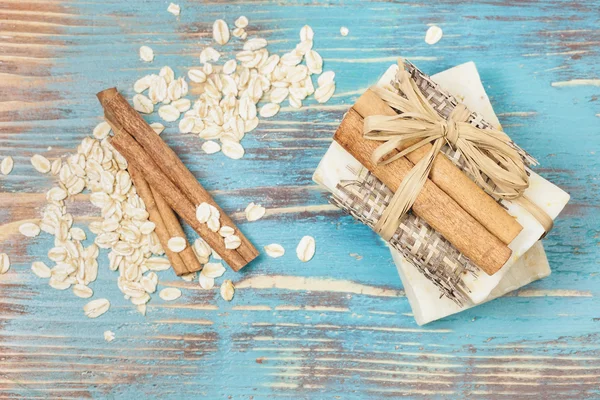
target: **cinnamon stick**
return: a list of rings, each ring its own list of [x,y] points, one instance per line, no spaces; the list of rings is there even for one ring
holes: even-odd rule
[[[229,217],[218,205],[201,185],[173,151],[152,129],[145,121],[113,87],[98,93],[97,96],[105,111],[105,117],[113,125],[117,126],[132,137],[140,148],[150,159],[158,169],[152,173],[157,176],[160,171],[162,176],[168,179],[177,192],[183,195],[177,198],[180,203],[178,207],[172,206],[174,193],[163,193],[155,184],[151,183],[160,193],[174,210],[203,237],[216,252],[236,271],[244,266],[258,256],[258,252]],[[241,241],[241,245],[236,250],[229,250],[224,248],[222,237],[203,226],[201,234],[197,228],[198,222],[195,218],[195,208],[203,202],[210,204],[219,210],[221,226],[229,226],[235,229]],[[194,212],[193,223],[188,222],[190,205]],[[120,139],[121,145],[125,142],[132,143],[126,139]],[[122,153],[129,162],[131,158]],[[146,166],[151,165],[145,161]],[[185,211],[186,217],[181,213]]]
[[[183,275],[190,272],[179,254],[171,251],[168,247],[167,243],[171,236],[166,229],[166,225],[156,204],[154,197],[148,184],[139,171],[129,164],[128,170],[137,193],[144,202],[146,210],[149,214],[149,218],[155,225],[155,231],[165,253],[177,275]]]
[[[439,153],[434,162],[429,177],[437,186],[445,192],[482,225],[505,244],[509,244],[524,229],[510,214],[490,196],[486,193],[444,155]],[[395,111],[388,105],[373,91],[367,90],[357,101],[353,107],[363,118],[374,115],[398,115]],[[430,150],[432,145],[428,144],[406,155],[406,158],[414,164],[418,163]],[[405,149],[419,140],[412,140],[403,144],[399,150]]]
[[[461,208],[454,200],[428,179],[412,207],[413,212],[422,218],[434,229],[441,234],[461,252],[488,274],[492,275],[500,269],[510,257],[512,252],[505,244],[487,230],[468,213]],[[384,166],[374,165],[369,157],[377,146],[379,142],[363,139],[363,120],[359,113],[351,108],[344,118],[334,137],[337,142],[395,193],[400,183],[412,168],[413,164],[404,157]]]
[[[170,237],[180,237],[187,238],[176,215],[161,195],[151,186],[151,190],[155,200],[158,209],[165,223],[167,232],[169,233]],[[183,261],[187,268],[187,272],[181,273],[184,274],[199,271],[203,268],[189,243],[188,244],[185,249],[178,253]]]
[[[144,178],[164,199],[171,208],[205,240],[211,248],[215,250],[231,268],[237,271],[244,267],[249,261],[247,255],[242,255],[239,251],[226,249],[223,238],[217,233],[211,231],[206,224],[201,223],[196,219],[195,206],[170,179],[134,138],[127,133],[117,128],[116,133],[111,140],[111,144],[123,155],[130,165],[139,170],[144,172]],[[254,252],[258,255],[257,251],[250,245]]]

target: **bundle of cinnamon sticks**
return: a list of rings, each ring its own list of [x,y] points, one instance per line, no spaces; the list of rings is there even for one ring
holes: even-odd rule
[[[471,260],[489,275],[495,274],[508,260],[513,252],[508,246],[523,228],[506,210],[480,188],[445,156],[441,154],[436,158],[428,180],[416,200],[412,208],[413,212],[446,238],[452,245]],[[371,155],[378,146],[378,142],[365,139],[363,135],[364,118],[373,115],[396,115],[395,111],[390,107],[374,92],[368,90],[358,100],[346,115],[334,136],[334,140],[370,171],[390,189],[395,192],[404,178],[414,166],[430,150],[426,145],[391,163],[383,165],[375,165],[371,160]],[[415,144],[407,141],[398,151]]]
[[[176,214],[196,231],[208,244],[233,270],[238,271],[258,256],[258,252],[227,215],[216,203],[211,196],[200,184],[175,153],[154,131],[114,87],[97,93],[97,96],[104,110],[105,118],[112,128],[114,133],[111,143],[127,161],[130,174],[139,195],[145,203],[151,221],[155,223],[157,235],[177,275],[182,275],[201,270],[202,266],[189,245],[179,253],[169,249],[168,240],[174,237],[186,237]],[[218,210],[220,226],[228,226],[233,228],[242,243],[235,249],[227,249],[223,237],[196,218],[196,208],[205,202]]]

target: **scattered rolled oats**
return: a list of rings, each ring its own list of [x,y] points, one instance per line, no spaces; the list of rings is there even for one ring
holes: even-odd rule
[[[235,26],[238,28],[245,28],[247,27],[249,22],[247,17],[243,16],[240,16],[235,22]]]
[[[167,301],[172,301],[178,299],[182,294],[181,290],[176,288],[164,288],[166,289],[162,289],[159,293],[159,297],[164,300]]]
[[[303,262],[307,262],[311,260],[315,253],[315,241],[313,237],[309,236],[304,236],[299,243],[296,249],[296,253],[298,258]]]
[[[0,253],[0,274],[4,274],[5,273],[9,270],[10,266],[10,260],[9,256],[5,253]]]
[[[213,154],[218,152],[221,150],[221,146],[216,142],[211,140],[204,142],[201,147],[203,151],[207,154]]]
[[[25,236],[28,237],[35,237],[39,235],[41,231],[40,227],[36,224],[27,222],[29,223],[24,223],[19,226],[19,232]]]
[[[190,133],[194,129],[195,123],[195,119],[192,117],[183,117],[179,122],[179,129],[181,133]]]
[[[434,25],[429,27],[426,33],[425,38],[425,42],[430,45],[436,44],[442,37],[443,36],[443,32],[441,28],[437,26]]]
[[[202,272],[199,277],[199,283],[202,288],[208,290],[214,288],[214,282],[215,284],[214,278],[208,277],[204,274]]]
[[[274,243],[266,246],[264,246],[264,249],[269,256],[273,258],[278,258],[284,255],[285,253],[285,249],[279,244]]]
[[[93,300],[86,304],[83,308],[85,315],[90,318],[96,318],[100,316],[106,312],[110,307],[110,303],[106,298],[101,299]]]
[[[235,291],[235,288],[231,280],[224,280],[222,284],[220,289],[220,293],[222,298],[227,301],[231,301],[233,299]]]
[[[137,94],[133,97],[133,101],[134,109],[137,111],[141,113],[148,114],[152,113],[154,110],[154,105],[150,99],[142,94]]]
[[[32,267],[31,268],[35,275],[41,278],[50,278],[51,276],[51,270],[44,262],[38,261],[32,263]]]
[[[238,159],[242,158],[245,152],[243,147],[237,142],[233,140],[224,138],[220,141],[222,142],[221,149],[224,155],[232,159]]]
[[[170,263],[168,259],[163,257],[153,257],[146,259],[144,263],[143,264],[146,268],[152,271],[163,271],[168,269],[171,267]]]
[[[323,62],[322,58],[319,53],[313,50],[310,50],[306,55],[306,67],[307,65],[309,71],[313,74],[319,74],[322,72]]]
[[[104,121],[102,122],[101,122],[95,127],[93,131],[93,135],[96,139],[101,140],[109,136],[111,129],[110,125],[105,121]]]
[[[302,42],[309,40],[313,40],[314,36],[314,33],[311,27],[307,25],[306,25],[302,27],[300,31],[300,38]]]
[[[231,235],[224,238],[225,246],[226,250],[227,249],[233,250],[239,248],[241,244],[241,238],[236,235]]]
[[[170,105],[164,105],[159,108],[158,112],[160,117],[164,120],[168,122],[172,122],[177,120],[180,116],[180,112],[175,106],[168,104]]]
[[[227,226],[222,226],[219,230],[219,234],[223,237],[225,238],[234,234],[234,228]]]
[[[150,127],[159,135],[163,132],[165,128],[164,125],[158,122],[157,122],[150,124]]]
[[[81,284],[77,284],[73,286],[73,292],[77,297],[84,298],[89,298],[93,296],[93,290],[89,287],[85,285]]]
[[[336,74],[332,71],[326,71],[321,74],[317,80],[318,86],[324,86],[334,81],[335,75]]]
[[[179,5],[174,3],[170,3],[167,9],[168,12],[176,16],[179,16],[181,11],[181,9]]]
[[[145,45],[140,47],[139,52],[140,59],[145,62],[152,62],[154,58],[154,53],[152,49],[148,46],[145,46]]]
[[[205,264],[208,262],[212,252],[212,250],[208,244],[201,238],[195,240],[193,245],[193,249],[195,253],[201,264]]]
[[[274,103],[268,103],[261,107],[261,108],[259,113],[261,117],[267,118],[276,115],[279,111],[280,107],[278,104]]]
[[[104,335],[104,340],[107,342],[113,342],[111,341],[115,340],[115,333],[109,330],[107,331],[105,331],[103,337]]]
[[[320,86],[316,89],[314,97],[320,103],[325,103],[331,98],[335,91],[335,84],[334,82],[330,82],[322,86]]]
[[[41,155],[37,154],[35,154],[35,155],[31,157],[31,163],[35,169],[39,172],[44,174],[49,172],[51,168],[51,164],[49,160],[45,157]]]
[[[213,27],[213,38],[217,43],[221,45],[225,45],[229,41],[230,35],[229,28],[226,22],[221,19],[219,19],[214,22]]]
[[[233,74],[236,70],[237,66],[237,64],[236,60],[233,59],[228,61],[223,65],[223,70],[222,70],[224,74],[229,75]]]
[[[4,158],[0,164],[0,172],[4,175],[9,175],[13,169],[14,163],[12,156],[8,156]]]
[[[168,248],[172,251],[176,253],[178,253],[184,250],[187,246],[187,241],[185,238],[177,236],[178,237],[171,237],[168,241]]]
[[[203,275],[209,278],[216,278],[220,277],[224,274],[226,270],[225,269],[221,263],[206,263],[201,271],[201,275]]]
[[[256,221],[260,219],[265,215],[266,211],[266,209],[260,205],[258,205],[253,202],[252,202],[250,203],[249,203],[245,210],[246,219],[250,222]]]
[[[194,281],[196,277],[196,273],[194,272],[191,273],[182,275],[181,274],[180,278],[187,282],[192,282]]]
[[[341,36],[345,37],[348,36],[349,32],[349,29],[347,27],[343,26],[340,28],[340,32]]]
[[[199,222],[203,223],[207,223],[211,215],[211,208],[209,203],[203,202],[196,209],[196,217]]]

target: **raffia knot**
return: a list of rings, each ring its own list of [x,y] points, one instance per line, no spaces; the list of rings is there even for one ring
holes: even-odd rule
[[[400,113],[395,116],[370,116],[365,118],[364,135],[367,139],[384,142],[372,152],[372,162],[377,165],[390,163],[423,146],[430,145],[430,149],[404,178],[391,201],[374,228],[384,239],[389,240],[394,234],[403,216],[409,211],[427,180],[435,158],[446,142],[464,157],[466,170],[476,183],[488,193],[502,199],[513,200],[522,198],[523,192],[529,185],[529,178],[522,158],[513,142],[504,132],[492,128],[480,129],[467,122],[471,114],[465,105],[459,104],[454,108],[447,120],[440,116],[420,90],[405,67],[403,61],[399,60],[399,68],[396,78],[402,96],[380,87],[372,88],[388,105]],[[551,228],[552,219],[548,217],[542,224],[547,230]]]

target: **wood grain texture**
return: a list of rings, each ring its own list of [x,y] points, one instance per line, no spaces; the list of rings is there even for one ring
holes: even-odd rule
[[[600,168],[598,44],[600,40],[597,1],[465,1],[367,2],[347,0],[342,3],[319,1],[259,2],[180,2],[183,11],[179,19],[166,12],[167,3],[144,1],[77,1],[1,0],[0,5],[0,156],[13,155],[16,170],[0,180],[0,251],[11,254],[12,269],[0,278],[0,398],[229,398],[442,398],[504,399],[521,398],[599,398],[600,371],[599,175]],[[185,288],[182,298],[171,304],[154,297],[143,319],[116,288],[117,275],[109,270],[105,252],[101,252],[99,278],[92,286],[97,296],[110,298],[112,310],[94,321],[83,317],[84,300],[51,288],[30,272],[31,261],[42,260],[51,245],[48,235],[26,240],[17,233],[20,222],[37,219],[53,179],[36,173],[28,160],[36,152],[52,158],[70,153],[100,120],[101,111],[93,94],[114,84],[131,98],[133,81],[168,64],[180,75],[198,64],[200,49],[209,44],[212,22],[219,17],[231,22],[243,13],[250,19],[249,35],[259,34],[271,41],[270,50],[279,54],[295,46],[300,28],[308,22],[315,31],[315,47],[325,59],[325,68],[336,71],[337,92],[325,106],[311,101],[299,112],[286,107],[245,138],[246,157],[238,161],[202,154],[198,137],[182,134],[172,125],[161,135],[258,247],[277,241],[288,250],[279,260],[262,256],[239,274],[228,271],[224,278],[233,280],[238,290],[231,304],[221,300],[217,291],[201,291],[196,283],[183,282],[171,272],[162,273],[160,285]],[[402,54],[430,74],[473,59],[506,132],[542,162],[537,171],[572,194],[572,201],[544,242],[554,275],[514,294],[423,327],[416,326],[388,251],[371,230],[334,210],[310,179],[346,109]],[[79,227],[100,216],[83,194],[68,205]],[[317,238],[317,255],[304,265],[294,259],[294,247],[305,233]],[[243,209],[252,200],[269,208],[266,218],[251,224],[243,221]],[[431,47],[422,41],[428,24],[437,24],[445,30],[443,40]],[[157,55],[153,64],[140,63],[137,52],[141,44],[151,45]],[[106,344],[101,334],[110,328],[117,340]],[[348,37],[339,36],[340,25],[351,29]]]

